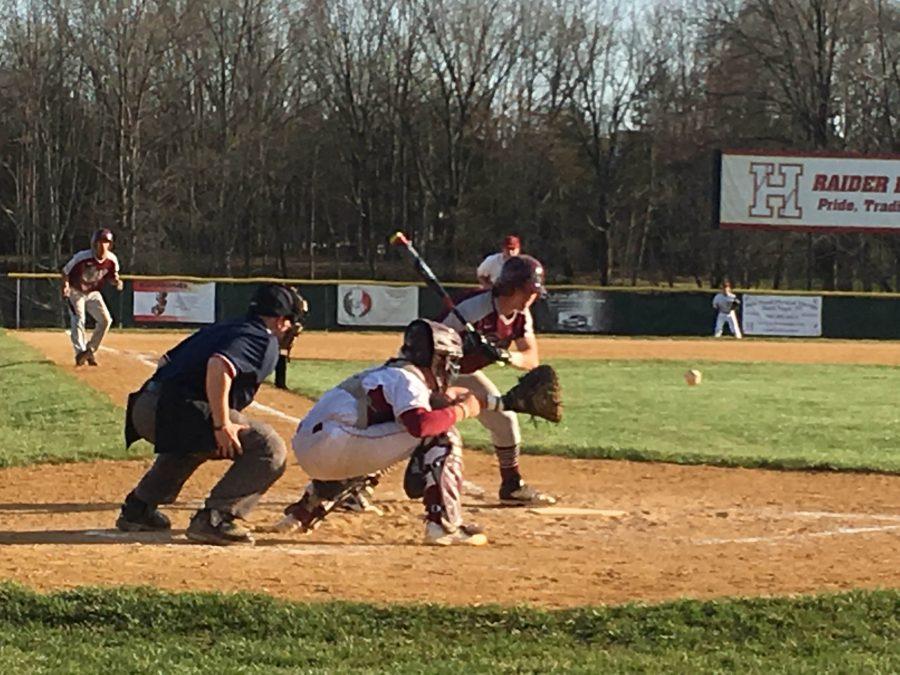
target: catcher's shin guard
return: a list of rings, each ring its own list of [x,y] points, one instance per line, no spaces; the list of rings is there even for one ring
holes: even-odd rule
[[[451,428],[448,432],[440,435],[424,438],[416,448],[410,458],[404,476],[404,490],[407,496],[412,499],[422,498],[426,487],[426,470],[424,462],[426,453],[432,448],[439,445],[462,445],[461,438],[455,428]]]
[[[421,460],[424,476],[423,501],[426,508],[426,519],[439,524],[448,532],[455,532],[462,523],[461,499],[463,480],[462,471],[463,467],[460,437],[455,433],[449,433],[437,438],[436,442],[425,448]]]

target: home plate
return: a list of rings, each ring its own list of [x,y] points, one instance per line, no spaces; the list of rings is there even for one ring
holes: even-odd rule
[[[618,510],[601,509],[568,507],[549,506],[545,507],[528,508],[526,512],[547,516],[591,516],[614,517],[620,517],[626,515],[626,511]]]

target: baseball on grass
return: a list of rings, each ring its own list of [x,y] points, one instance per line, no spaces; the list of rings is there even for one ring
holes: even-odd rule
[[[700,384],[702,380],[702,372],[696,369],[690,369],[685,372],[684,375],[685,382],[690,386],[695,386]]]

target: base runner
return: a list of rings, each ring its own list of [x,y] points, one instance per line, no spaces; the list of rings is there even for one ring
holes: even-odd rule
[[[100,291],[107,281],[111,281],[118,291],[123,289],[123,283],[119,276],[119,261],[112,251],[113,233],[106,228],[96,231],[93,236],[90,249],[79,251],[63,266],[61,293],[68,306],[70,318],[70,335],[75,354],[75,366],[87,365],[97,366],[96,354],[113,321]],[[85,338],[85,322],[87,313],[95,319],[95,328],[88,342]]]

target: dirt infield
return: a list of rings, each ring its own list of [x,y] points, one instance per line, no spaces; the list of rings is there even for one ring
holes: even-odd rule
[[[574,514],[536,513],[496,506],[497,477],[492,456],[471,452],[466,455],[467,478],[486,492],[482,498],[471,494],[466,500],[476,519],[487,527],[492,545],[479,549],[432,549],[420,546],[419,505],[402,498],[399,470],[378,490],[385,516],[336,516],[310,536],[259,535],[256,547],[222,549],[187,544],[182,532],[191,512],[225,466],[209,462],[187,485],[182,502],[169,509],[176,528],[172,536],[124,535],[111,528],[119,503],[148,463],[116,462],[19,468],[0,471],[0,578],[14,579],[42,589],[91,584],[149,584],[167,589],[252,590],[295,599],[343,599],[385,602],[430,601],[453,604],[528,603],[550,606],[731,595],[768,595],[858,588],[900,587],[900,476],[783,472],[525,456],[524,471],[538,485],[561,495]],[[544,339],[540,344],[545,356],[900,364],[900,348],[894,343],[573,339]],[[58,331],[15,334],[119,404],[150,373],[149,363],[179,338],[171,333],[113,333],[107,341],[100,368],[73,369],[67,338]],[[342,334],[305,334],[299,344],[299,357],[381,359],[397,347],[399,336]],[[278,412],[252,411],[288,437],[310,401],[266,387],[258,400]],[[253,516],[256,522],[269,522],[300,492],[305,476],[293,465]]]

